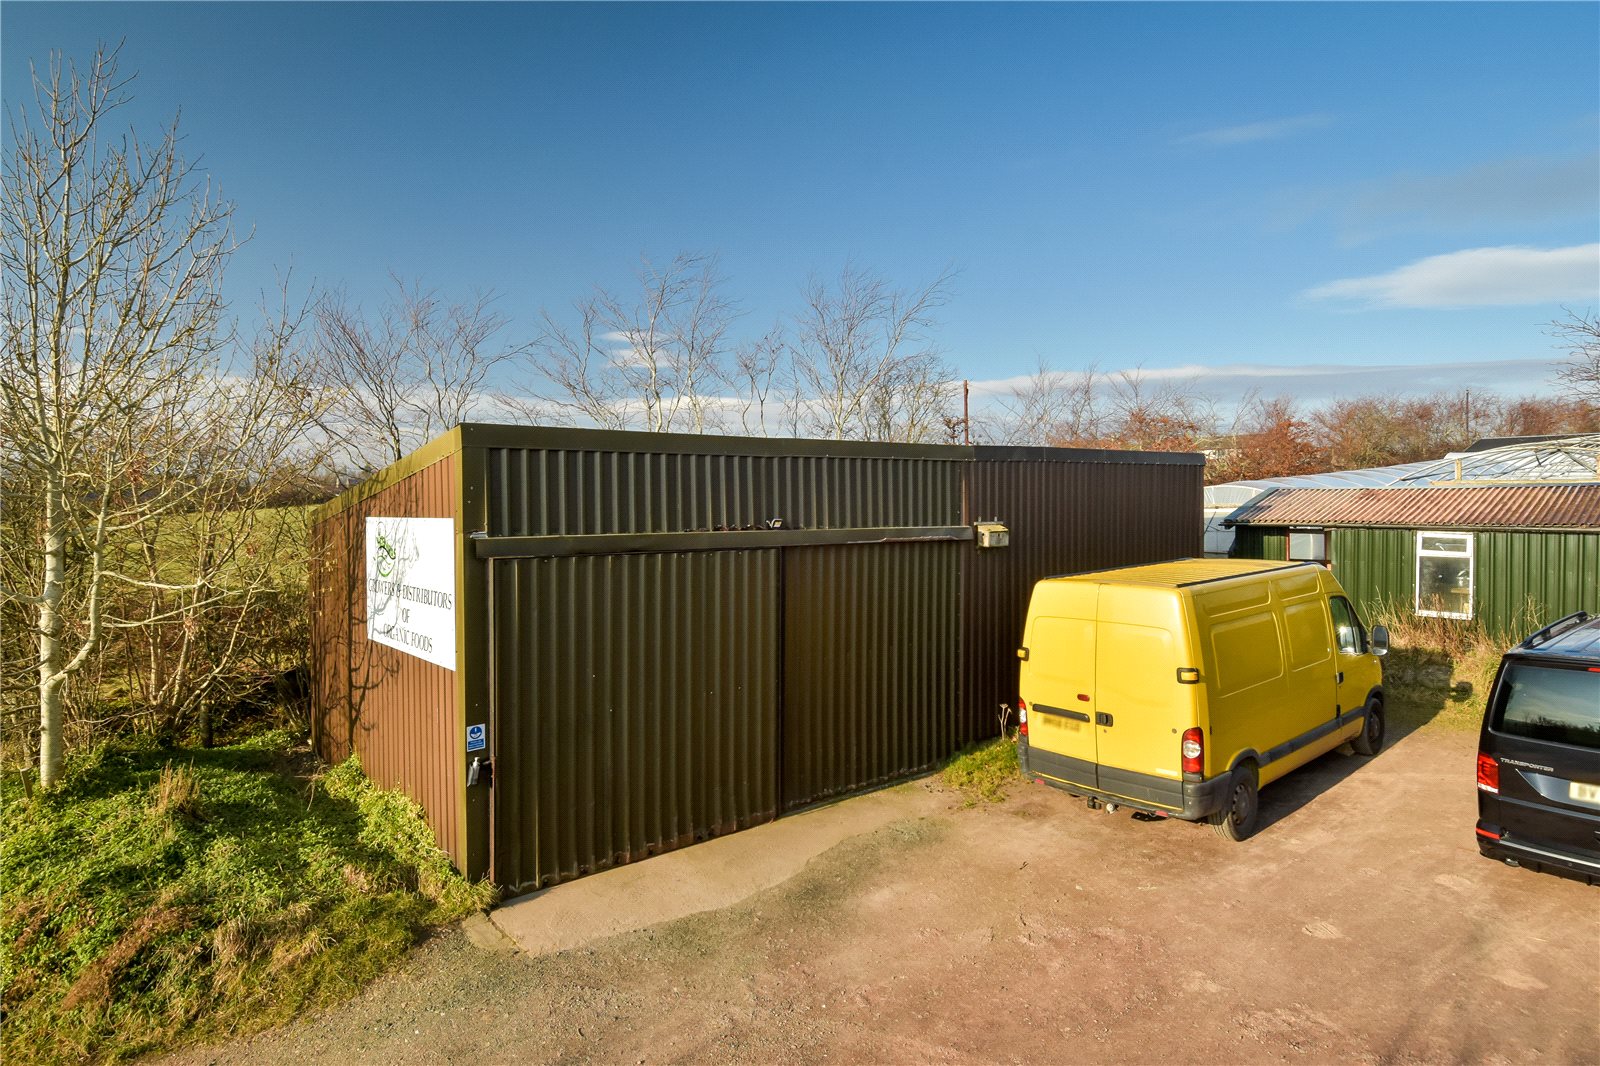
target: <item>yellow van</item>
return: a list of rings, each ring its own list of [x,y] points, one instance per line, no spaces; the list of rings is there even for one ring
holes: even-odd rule
[[[1384,737],[1381,657],[1389,639],[1381,625],[1368,634],[1332,573],[1318,564],[1226,559],[1193,559],[1045,579],[1033,588],[1020,656],[1019,753],[1024,774],[1087,799],[1091,807],[1127,807],[1151,815],[1209,821],[1224,838],[1241,841],[1253,832],[1258,814],[1258,788],[1348,740],[1361,754],[1377,754]]]

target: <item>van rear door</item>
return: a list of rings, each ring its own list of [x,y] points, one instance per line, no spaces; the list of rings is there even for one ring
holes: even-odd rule
[[[1041,616],[1031,618],[1027,638],[1030,655],[1024,666],[1023,696],[1028,702],[1029,768],[1036,773],[1091,788],[1098,788],[1096,739],[1089,702],[1095,689],[1096,649],[1096,623],[1093,618]]]
[[[1507,662],[1495,691],[1488,720],[1493,744],[1484,746],[1499,759],[1498,819],[1506,841],[1537,847],[1541,843],[1563,850],[1591,854],[1600,852],[1600,673],[1585,666],[1523,660]]]
[[[1097,652],[1099,686],[1094,705],[1101,790],[1177,810],[1182,810],[1181,733],[1194,723],[1194,687],[1179,683],[1176,670],[1189,662],[1180,662],[1173,629],[1103,620]],[[1156,777],[1174,783],[1170,789],[1150,780]]]

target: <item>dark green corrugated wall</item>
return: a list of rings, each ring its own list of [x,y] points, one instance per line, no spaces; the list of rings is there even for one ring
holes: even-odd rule
[[[1336,528],[1329,531],[1329,560],[1336,577],[1354,601],[1361,616],[1369,621],[1385,607],[1408,609],[1414,605],[1415,564],[1413,531],[1400,529]]]
[[[929,542],[784,549],[782,567],[783,616],[780,793],[781,810],[792,810],[823,798],[873,785],[931,766],[964,741],[959,701],[961,634],[960,569],[963,543]]]
[[[1521,636],[1545,623],[1578,610],[1600,613],[1600,534],[1529,531],[1480,531],[1475,533],[1474,617],[1490,631],[1508,638]],[[1331,528],[1329,550],[1333,571],[1367,619],[1386,605],[1409,609],[1414,605],[1416,531],[1407,529]],[[1279,559],[1285,556],[1287,529],[1268,527],[1242,527],[1237,530],[1234,555],[1245,558]]]
[[[1479,532],[1476,539],[1476,595],[1479,601],[1478,615],[1492,631],[1520,637],[1540,625],[1580,609],[1600,614],[1600,533],[1539,533]]]
[[[1287,533],[1285,529],[1242,526],[1236,528],[1234,544],[1230,554],[1236,558],[1259,559],[1285,559],[1287,555]]]

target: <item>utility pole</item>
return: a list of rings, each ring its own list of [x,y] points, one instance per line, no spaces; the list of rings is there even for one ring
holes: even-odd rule
[[[970,380],[963,379],[963,420],[964,444],[970,446],[971,442],[970,429]]]

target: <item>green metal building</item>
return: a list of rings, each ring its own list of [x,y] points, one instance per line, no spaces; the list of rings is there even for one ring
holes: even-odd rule
[[[1566,484],[1515,484],[1369,488],[1276,488],[1243,505],[1226,520],[1235,532],[1232,553],[1235,557],[1319,561],[1328,564],[1366,616],[1385,606],[1425,615],[1475,621],[1505,638],[1519,636],[1544,622],[1578,610],[1600,613],[1600,482]]]

